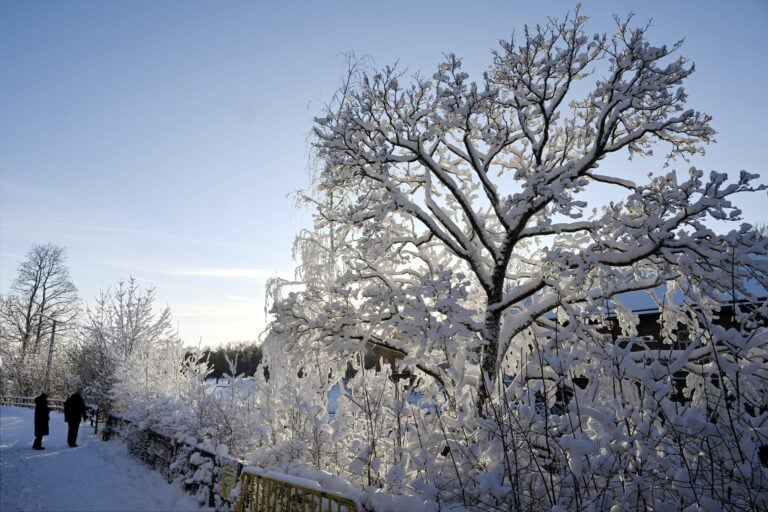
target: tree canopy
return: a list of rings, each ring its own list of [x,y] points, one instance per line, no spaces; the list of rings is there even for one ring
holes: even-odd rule
[[[646,26],[618,18],[615,34],[587,34],[586,19],[578,10],[562,20],[551,19],[501,43],[482,78],[471,80],[458,56],[448,55],[432,74],[406,76],[396,65],[372,70],[354,60],[335,98],[315,121],[314,140],[318,166],[311,188],[300,198],[314,209],[314,226],[300,233],[294,248],[299,260],[295,281],[272,280],[269,287],[274,317],[262,347],[269,367],[306,369],[290,386],[295,395],[320,397],[345,375],[348,379],[329,439],[349,441],[343,465],[336,451],[323,456],[323,438],[299,427],[290,432],[312,447],[312,464],[325,459],[368,485],[398,489],[485,510],[649,508],[712,504],[749,508],[765,506],[755,495],[766,488],[759,455],[768,445],[764,433],[768,372],[768,244],[763,231],[743,222],[736,196],[764,192],[767,186],[753,173],[706,172],[690,164],[715,138],[710,116],[689,106],[685,83],[696,68],[680,52],[683,44],[652,45]],[[631,302],[639,295],[653,307],[655,328],[647,332]],[[379,373],[365,368],[362,354],[373,348],[393,361]],[[664,155],[655,173],[641,174],[628,162],[653,156]],[[286,417],[296,419],[302,409],[284,403]]]
[[[743,171],[733,182],[724,174],[696,169],[666,170],[648,177],[627,174],[613,159],[609,168],[600,168],[609,155],[624,152],[628,159],[652,155],[659,148],[671,164],[703,151],[715,134],[708,115],[688,107],[684,83],[695,67],[678,53],[682,44],[655,46],[646,37],[647,27],[633,27],[631,19],[618,20],[616,34],[589,36],[584,29],[586,18],[577,12],[565,19],[526,29],[522,37],[502,41],[481,81],[471,81],[457,56],[449,54],[430,78],[415,74],[409,82],[395,66],[369,72],[353,67],[334,103],[316,120],[315,145],[321,167],[312,201],[317,211],[316,231],[298,240],[306,253],[323,254],[326,271],[338,276],[312,318],[306,318],[310,294],[294,295],[293,316],[302,317],[302,332],[312,331],[315,339],[365,341],[401,352],[406,361],[439,378],[457,352],[472,354],[482,370],[477,396],[482,403],[502,374],[519,372],[506,366],[531,336],[549,336],[557,323],[568,324],[569,335],[594,336],[604,320],[623,305],[614,299],[622,293],[666,286],[682,290],[697,305],[708,297],[718,301],[754,296],[743,285],[751,275],[766,283],[765,244],[749,224],[723,234],[716,232],[712,221],[740,221],[740,211],[732,201],[735,194],[765,190],[754,175]],[[306,270],[319,259],[305,256]],[[735,272],[736,280],[722,278]],[[602,203],[596,196],[613,198]]]

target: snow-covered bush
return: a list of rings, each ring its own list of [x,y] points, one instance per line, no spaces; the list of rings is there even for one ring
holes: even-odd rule
[[[271,355],[263,361],[268,369],[269,380],[263,371],[257,373],[255,380],[258,392],[255,402],[255,422],[251,435],[267,450],[258,450],[253,456],[266,459],[261,463],[269,465],[268,459],[275,458],[274,463],[287,464],[295,460],[305,462],[317,468],[322,468],[328,452],[332,447],[328,422],[328,393],[335,382],[333,375],[339,378],[340,372],[336,369],[319,370],[316,357],[322,355],[311,351],[301,353],[285,352],[281,346],[282,338],[276,337],[265,342],[263,350],[269,350]]]

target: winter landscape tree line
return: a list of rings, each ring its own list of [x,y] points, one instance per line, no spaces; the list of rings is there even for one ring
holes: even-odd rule
[[[735,197],[766,191],[758,176],[744,171],[734,178],[690,166],[689,161],[715,139],[710,116],[689,107],[684,84],[695,66],[680,54],[682,43],[656,46],[648,40],[648,26],[617,18],[615,34],[587,34],[587,20],[578,9],[561,20],[549,20],[501,43],[481,79],[472,81],[456,55],[448,55],[433,74],[408,76],[396,66],[373,69],[353,58],[338,92],[314,124],[317,173],[301,200],[314,210],[314,225],[297,235],[295,280],[272,279],[266,287],[273,317],[260,348],[269,373],[248,371],[256,387],[244,387],[236,369],[228,372],[229,393],[214,397],[205,386],[209,365],[186,353],[170,327],[168,311],[152,312],[152,293],[139,291],[134,281],[120,283],[87,308],[72,350],[88,382],[100,382],[90,397],[110,401],[115,411],[170,434],[189,436],[266,468],[297,474],[333,475],[378,510],[417,508],[429,510],[754,510],[768,509],[768,328],[768,240],[761,231],[743,221]],[[7,369],[43,345],[46,330],[36,316],[10,325],[3,312],[3,367],[23,379],[26,369]],[[641,335],[632,300],[640,295],[656,309],[654,339]],[[664,154],[658,173],[639,175],[628,161]],[[338,405],[329,411],[329,392],[339,390]],[[375,368],[364,361],[371,353],[383,356]]]
[[[0,369],[0,394],[24,396],[39,394],[53,334],[55,343],[50,381],[52,393],[63,396],[73,389],[86,388],[94,404],[101,401],[108,410],[117,365],[129,362],[133,357],[148,356],[182,344],[173,328],[170,307],[157,311],[154,288],[141,289],[135,279],[119,280],[112,289],[104,290],[85,307],[69,274],[65,248],[51,244],[43,244],[32,247],[21,265],[8,293],[2,299],[0,310]],[[179,369],[186,358],[194,358],[209,365],[211,378],[217,378],[233,370],[229,362],[234,362],[239,373],[254,374],[261,361],[261,349],[256,342],[237,342],[213,348],[187,348],[174,363]],[[53,319],[57,325],[56,332],[52,333]]]

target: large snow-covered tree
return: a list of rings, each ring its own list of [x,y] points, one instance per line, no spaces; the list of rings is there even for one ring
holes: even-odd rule
[[[747,224],[723,235],[714,232],[712,221],[739,221],[741,212],[732,202],[733,195],[765,189],[756,176],[743,171],[733,182],[722,172],[705,173],[693,167],[644,177],[625,172],[620,153],[632,159],[664,151],[667,164],[699,154],[714,137],[710,116],[688,107],[684,84],[695,66],[678,54],[681,43],[657,47],[647,40],[647,27],[632,27],[631,19],[617,20],[616,34],[588,36],[584,30],[586,18],[580,13],[527,30],[521,37],[502,41],[481,81],[471,81],[459,58],[450,54],[431,77],[415,75],[409,82],[395,66],[360,74],[316,122],[315,144],[322,167],[317,189],[336,201],[318,201],[319,216],[329,233],[336,225],[348,226],[346,271],[341,288],[357,296],[328,304],[316,325],[336,339],[362,339],[391,348],[436,377],[458,348],[477,355],[482,374],[478,382],[478,405],[482,407],[519,345],[512,341],[541,327],[552,331],[556,314],[562,323],[589,329],[583,318],[602,320],[618,305],[610,300],[625,291],[649,290],[671,282],[711,298],[753,297],[742,285],[747,274],[766,281],[765,245]],[[724,271],[737,275],[735,280],[723,280]],[[346,308],[358,308],[342,322]]]
[[[299,234],[295,248],[299,263],[295,280],[270,283],[272,321],[264,343],[265,360],[304,398],[270,408],[272,425],[287,424],[297,410],[310,412],[340,378],[347,377],[333,421],[316,439],[300,428],[294,431],[313,450],[304,460],[361,483],[475,510],[683,510],[687,508],[765,509],[768,402],[768,242],[763,232],[743,222],[734,198],[767,189],[757,176],[743,171],[733,178],[691,166],[715,136],[710,117],[688,107],[684,84],[695,68],[679,54],[681,43],[656,47],[647,40],[648,28],[618,18],[615,34],[588,36],[579,10],[562,21],[551,20],[501,44],[480,81],[471,81],[458,58],[450,54],[431,77],[406,77],[394,67],[366,72],[357,61],[314,129],[319,169],[305,200],[315,208],[315,226]],[[359,356],[371,347],[393,363],[374,371]],[[636,313],[637,300],[655,309],[651,325]],[[638,160],[655,172],[638,172]]]

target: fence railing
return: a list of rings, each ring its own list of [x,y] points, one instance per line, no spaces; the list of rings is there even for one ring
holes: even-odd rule
[[[190,493],[195,494],[200,501],[218,510],[234,508],[237,512],[364,512],[365,510],[354,497],[333,491],[323,489],[318,482],[245,465],[241,460],[228,456],[220,456],[203,447],[188,444],[148,429],[139,429],[126,420],[110,417],[103,432],[107,437],[113,433],[124,437],[129,452],[160,473],[169,481],[178,478]],[[208,474],[208,478],[201,479],[197,476]]]
[[[235,512],[355,512],[364,510],[355,498],[338,493],[322,489],[318,482],[298,478],[253,467],[245,467],[242,471],[240,479],[241,486]]]
[[[35,408],[34,398],[30,397],[10,397],[0,396],[0,406],[11,406],[31,408]],[[48,404],[50,409],[63,411],[65,400],[60,398],[48,398]]]

